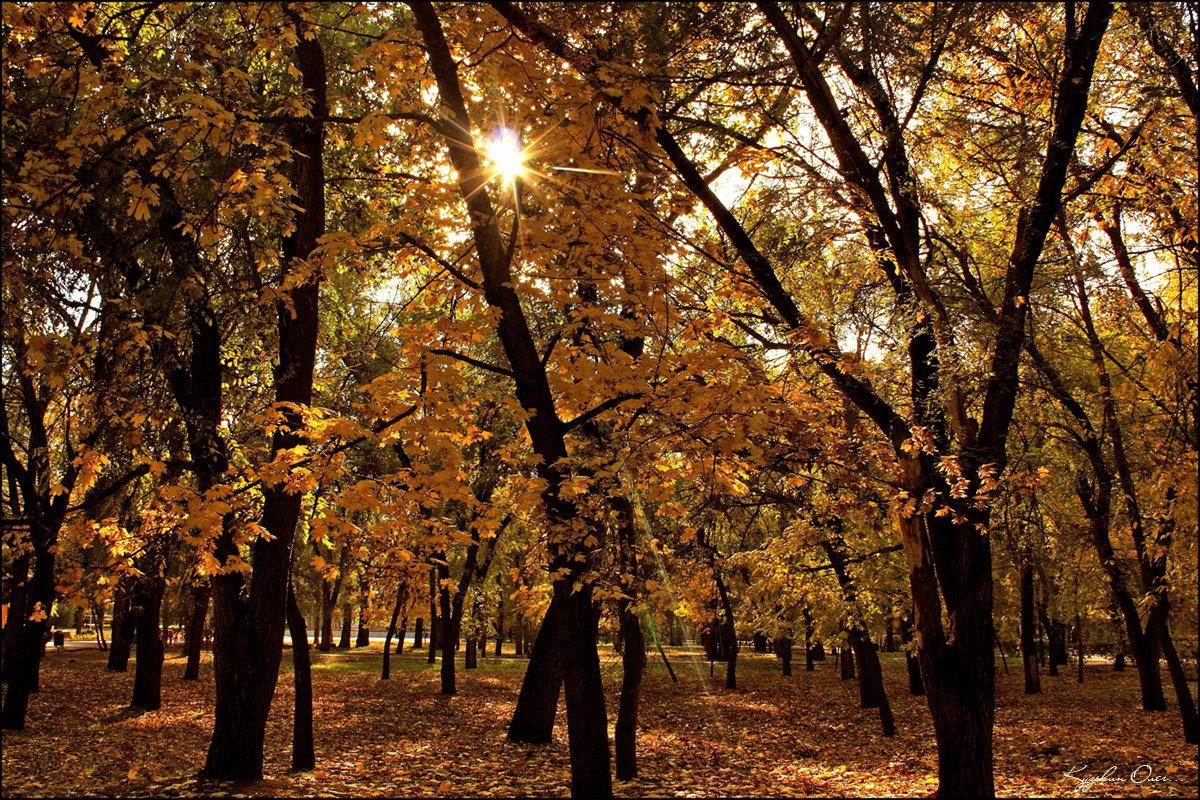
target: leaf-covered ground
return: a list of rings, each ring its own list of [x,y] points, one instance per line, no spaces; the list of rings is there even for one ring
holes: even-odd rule
[[[282,674],[267,734],[266,781],[250,785],[198,783],[210,730],[213,687],[208,670],[197,683],[180,680],[184,661],[174,652],[165,666],[163,710],[138,714],[127,709],[133,674],[107,673],[102,654],[94,649],[49,653],[43,665],[42,690],[32,700],[26,731],[3,734],[3,796],[567,796],[569,774],[564,729],[550,746],[513,745],[503,739],[526,662],[512,657],[482,661],[480,670],[459,671],[459,695],[441,697],[436,670],[415,654],[393,659],[393,679],[379,681],[380,648],[320,655],[314,670],[318,767],[311,773],[289,774],[291,674]],[[774,656],[742,652],[737,691],[726,691],[719,663],[713,677],[694,649],[668,650],[680,682],[672,683],[657,656],[646,678],[639,746],[641,778],[614,786],[617,796],[928,796],[936,787],[936,751],[924,699],[909,696],[902,662],[896,654],[886,654],[885,675],[900,731],[893,739],[881,737],[876,712],[859,708],[855,683],[840,681],[831,659],[809,674],[798,661],[793,678],[782,678]],[[1110,666],[1089,664],[1084,685],[1077,685],[1073,668],[1056,678],[1045,677],[1042,696],[1023,696],[1018,670],[999,671],[996,746],[997,790],[1004,796],[1197,796],[1196,750],[1183,742],[1176,712],[1150,713],[1138,709],[1136,672],[1113,673]],[[615,655],[604,647],[610,718],[614,719],[620,668]],[[1066,776],[1071,771],[1080,778],[1108,778],[1086,786]]]

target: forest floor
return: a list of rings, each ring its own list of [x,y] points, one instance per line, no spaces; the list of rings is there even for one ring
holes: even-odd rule
[[[183,660],[176,648],[167,654],[161,711],[136,713],[128,708],[134,673],[107,673],[103,654],[94,648],[46,654],[41,691],[32,697],[26,730],[3,733],[2,796],[389,796],[568,797],[569,771],[563,709],[552,745],[510,745],[504,737],[526,662],[515,657],[487,658],[478,670],[458,670],[458,696],[440,696],[437,670],[416,653],[392,658],[392,680],[380,681],[381,647],[315,655],[316,770],[289,774],[292,685],[288,652],[268,725],[264,782],[247,785],[197,782],[211,730],[214,689],[207,662],[200,681],[182,681]],[[775,656],[743,651],[738,661],[738,690],[725,690],[723,664],[712,673],[696,648],[668,649],[679,682],[674,684],[654,651],[642,693],[638,780],[613,784],[617,796],[930,796],[936,788],[936,749],[924,698],[909,696],[902,656],[885,653],[885,679],[900,734],[883,738],[875,710],[859,709],[856,683],[840,680],[830,658],[809,674],[797,660],[792,678],[783,678]],[[998,663],[995,750],[997,792],[1003,796],[1197,796],[1197,751],[1183,742],[1178,713],[1140,711],[1136,670],[1114,673],[1109,665],[1088,663],[1083,684],[1077,684],[1074,664],[1056,677],[1043,676],[1043,694],[1024,696],[1018,662],[1010,661],[1007,675]],[[607,645],[602,649],[610,720],[614,720],[620,661]]]

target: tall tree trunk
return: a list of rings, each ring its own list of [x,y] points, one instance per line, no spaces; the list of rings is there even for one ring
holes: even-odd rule
[[[126,672],[132,648],[137,619],[134,601],[136,594],[136,579],[126,576],[119,581],[113,609],[111,643],[106,668],[111,671]]]
[[[1176,694],[1182,720],[1186,742],[1190,744],[1200,744],[1200,726],[1197,719],[1197,710],[1183,666],[1170,634],[1167,622],[1167,614],[1165,609],[1156,608],[1152,611],[1153,621],[1163,648],[1164,655]]]
[[[103,652],[108,650],[108,645],[105,638],[104,629],[105,616],[103,603],[93,601],[91,605],[93,617],[93,622],[95,627],[98,649]]]
[[[815,670],[814,660],[813,633],[813,622],[810,610],[807,605],[803,609],[803,617],[805,636],[805,670],[811,672]]]
[[[720,630],[723,641],[723,654],[727,659],[726,681],[725,685],[727,689],[736,689],[736,665],[739,647],[737,641],[735,624],[733,612],[727,589],[718,569],[714,567],[714,574],[720,602],[724,615],[723,624]]]
[[[562,604],[556,593],[553,597],[540,627],[530,655],[530,659],[507,734],[508,741],[521,743],[542,744],[550,742],[561,688],[563,684],[564,646],[559,642],[560,632],[559,609]]]
[[[161,574],[165,553],[149,559],[159,563],[148,565],[148,573],[138,582],[134,602],[140,607],[136,613],[137,651],[131,707],[147,710],[158,710],[161,705],[162,670],[164,658],[164,648],[161,629],[158,623],[162,610],[165,581]]]
[[[32,610],[40,604],[47,610],[47,615],[40,619],[26,619],[14,648],[9,657],[14,659],[3,704],[2,725],[5,730],[20,730],[24,728],[30,694],[38,691],[40,660],[47,630],[50,600],[54,595],[54,553],[49,551],[49,547],[37,547],[33,561],[33,572],[28,585],[29,590],[27,610],[33,616]],[[55,537],[48,536],[41,541],[53,541]]]
[[[850,613],[849,630],[851,648],[857,658],[860,675],[860,700],[862,708],[878,708],[884,736],[895,736],[895,724],[889,701],[882,680],[882,671],[876,647],[862,621],[862,615],[857,602],[857,588],[846,567],[843,545],[840,539],[836,541],[822,540],[822,546],[829,558]],[[848,651],[844,656],[843,664],[853,666]],[[835,521],[833,529],[840,532],[840,521]]]
[[[449,569],[443,553],[437,567],[437,572],[439,579],[439,598],[440,640],[442,655],[440,668],[441,694],[456,695],[455,654],[460,632],[457,625],[461,625],[461,616],[456,620],[452,607],[450,590],[448,585],[449,577]]]
[[[418,651],[423,646],[424,628],[424,618],[418,617],[416,620],[414,630],[414,639],[413,648]]]
[[[1024,694],[1035,694],[1041,692],[1040,679],[1037,660],[1037,653],[1034,587],[1034,572],[1031,554],[1027,548],[1019,566],[1020,596],[1020,636],[1024,673]]]
[[[641,686],[647,662],[645,638],[640,618],[634,611],[635,598],[639,595],[641,568],[637,554],[637,517],[631,500],[619,488],[611,495],[610,504],[617,513],[617,543],[622,576],[622,592],[616,603],[619,630],[623,644],[622,661],[622,678],[615,731],[615,771],[617,780],[631,780],[637,776],[637,726]],[[593,439],[598,441],[602,438],[598,435]]]
[[[213,576],[215,636],[214,671],[216,690],[214,726],[203,774],[213,780],[261,780],[266,721],[278,678],[290,580],[291,550],[303,496],[281,483],[264,489],[261,525],[271,536],[254,540],[249,592],[243,596],[244,577],[241,571]],[[325,231],[323,155],[326,77],[324,55],[316,33],[291,6],[282,10],[296,28],[294,58],[311,113],[286,126],[294,154],[292,182],[297,210],[294,227],[283,240],[281,286],[287,286],[287,277],[302,275],[299,265],[309,259]],[[320,273],[318,269],[289,289],[277,303],[279,345],[275,384],[275,401],[290,405],[272,439],[271,455],[301,444],[302,417],[293,409],[311,404],[316,348]],[[221,564],[238,554],[238,545],[224,532],[217,541],[215,556]]]
[[[369,584],[369,579],[364,568],[359,575],[359,609],[357,631],[355,643],[355,647],[360,648],[368,647],[370,643],[370,626],[371,612]]]
[[[341,634],[338,646],[338,649],[350,649],[351,645],[351,636],[353,620],[353,607],[351,602],[347,601],[342,604],[342,611]]]
[[[615,772],[617,780],[625,781],[634,779],[637,774],[636,735],[640,689],[647,661],[645,641],[639,618],[632,610],[632,600],[622,597],[619,601],[619,622],[624,643],[622,658],[622,679],[617,718],[615,725]]]
[[[319,644],[320,652],[329,652],[332,648],[332,640],[333,614],[336,604],[336,595],[334,591],[334,582],[322,577],[321,588],[321,622]]]
[[[396,631],[397,619],[400,615],[403,602],[404,587],[402,586],[398,591],[385,637],[382,668],[381,680],[386,680],[390,679],[390,671],[391,641]]]
[[[410,3],[450,123],[439,127],[457,175],[461,195],[471,215],[474,247],[479,263],[485,298],[489,306],[499,312],[495,328],[513,374],[516,399],[529,414],[524,422],[534,451],[542,458],[538,477],[546,481],[542,495],[551,541],[550,568],[558,577],[554,583],[554,597],[562,607],[546,618],[557,632],[549,638],[561,655],[561,672],[533,679],[549,678],[556,692],[560,680],[566,691],[572,796],[612,797],[610,758],[602,678],[596,645],[597,615],[593,606],[593,587],[586,574],[603,530],[579,541],[561,534],[584,520],[578,507],[561,491],[568,477],[560,465],[567,461],[566,427],[558,415],[546,368],[521,305],[511,268],[511,252],[503,243],[480,158],[470,131],[472,127],[458,78],[458,70],[433,5],[415,2]],[[531,681],[533,658],[521,690]]]
[[[199,676],[199,668],[205,628],[211,594],[211,586],[207,579],[193,587],[192,594],[192,612],[185,633],[185,640],[184,647],[187,658],[183,679],[188,680],[197,680]]]
[[[432,664],[436,662],[436,656],[439,644],[439,638],[441,630],[441,625],[438,614],[438,584],[436,567],[431,566],[429,572],[429,597],[430,619],[427,663]]]
[[[496,625],[495,647],[494,654],[499,659],[502,655],[502,645],[504,638],[504,602],[502,594],[498,605]]]
[[[611,797],[611,779],[607,721],[597,643],[598,615],[593,603],[591,583],[586,583],[577,591],[573,591],[572,582],[559,581],[555,588],[556,594],[565,595],[563,616],[566,620],[561,637],[564,651],[563,662],[563,683],[567,709],[568,747],[571,758],[571,797]]]
[[[354,647],[359,648],[369,647],[370,642],[370,628],[368,618],[368,609],[365,604],[360,606],[357,630]]]
[[[287,624],[292,644],[294,675],[294,697],[291,771],[306,771],[315,768],[315,756],[313,714],[313,693],[311,667],[306,625],[295,596],[293,585],[289,581],[287,601]]]
[[[924,686],[921,674],[919,659],[914,649],[908,646],[913,641],[912,626],[912,614],[911,609],[905,609],[900,618],[900,626],[901,640],[904,648],[908,681],[910,694],[914,696],[924,696]]]
[[[30,569],[33,560],[31,553],[25,552],[13,559],[10,602],[7,616],[4,623],[3,640],[3,682],[8,683],[12,671],[19,660],[17,655],[24,621],[27,617],[27,598],[30,579]],[[15,495],[11,482],[16,480],[10,473],[10,491]],[[19,513],[13,513],[14,518],[20,517]]]
[[[775,650],[781,659],[782,663],[782,673],[783,677],[789,677],[792,675],[793,643],[791,637],[779,637],[775,643]]]
[[[839,648],[840,668],[840,676],[841,680],[853,680],[855,677],[855,667],[852,647],[848,641]]]

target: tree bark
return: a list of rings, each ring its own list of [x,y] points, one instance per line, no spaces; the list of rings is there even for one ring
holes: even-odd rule
[[[840,676],[841,680],[853,680],[855,677],[855,668],[853,652],[853,647],[848,642],[839,648],[840,668]]]
[[[40,661],[49,615],[42,619],[26,619],[12,653],[13,663],[3,704],[2,725],[5,730],[20,730],[24,728],[30,694],[38,690]],[[29,584],[29,598],[33,601],[27,608],[27,612],[40,602],[48,611],[50,605],[41,598],[52,598],[54,594],[54,554],[46,547],[35,549],[33,572]]]
[[[339,641],[338,648],[348,650],[351,646],[351,636],[353,624],[353,606],[349,601],[345,601],[342,606],[341,636]]]
[[[776,651],[780,657],[782,662],[782,673],[783,677],[790,677],[792,674],[793,644],[790,637],[781,637],[776,640]]]
[[[719,598],[724,614],[723,624],[721,630],[723,656],[727,659],[726,680],[725,685],[728,690],[736,689],[736,666],[739,647],[736,636],[736,629],[732,607],[726,587],[719,570],[714,565],[714,574]]]
[[[385,637],[382,668],[381,680],[386,680],[390,679],[391,640],[396,632],[397,620],[400,615],[401,611],[404,589],[403,585],[398,591]]]
[[[502,645],[504,638],[504,624],[505,620],[504,609],[504,600],[502,595],[498,604],[496,628],[494,656],[499,659],[502,655]]]
[[[188,680],[197,680],[199,676],[199,667],[205,627],[211,594],[211,587],[208,581],[203,582],[194,586],[192,595],[193,603],[192,613],[185,632],[185,640],[184,647],[187,658],[183,679]]]
[[[474,247],[479,260],[485,299],[499,314],[495,328],[511,369],[517,400],[528,413],[525,423],[534,450],[541,459],[538,476],[545,481],[542,497],[549,529],[551,570],[555,574],[554,597],[560,607],[546,618],[555,631],[548,640],[558,649],[561,666],[557,674],[533,674],[533,662],[538,656],[539,636],[522,688],[522,696],[530,682],[548,678],[556,694],[560,680],[566,691],[572,796],[612,797],[610,757],[602,679],[596,645],[597,622],[591,582],[586,575],[596,545],[584,545],[563,533],[582,520],[579,509],[560,491],[567,476],[562,471],[567,460],[566,427],[558,416],[546,369],[521,306],[511,268],[512,251],[504,246],[474,140],[469,132],[473,129],[459,83],[458,71],[437,15],[430,3],[410,3],[448,119],[439,127],[458,177],[460,192],[471,216]],[[592,537],[598,540],[604,531],[597,530]],[[520,697],[514,723],[521,709]]]
[[[113,611],[112,622],[111,643],[106,668],[110,671],[126,672],[131,654],[137,620],[134,601],[136,594],[136,579],[126,576],[119,581]]]
[[[839,541],[823,540],[821,544],[829,558],[850,613],[849,630],[851,648],[858,662],[860,675],[859,685],[861,707],[866,708],[878,708],[883,734],[890,737],[895,735],[894,718],[882,679],[882,671],[876,647],[865,627],[857,601],[857,588],[846,567],[843,543]],[[843,667],[848,666],[853,678],[853,663],[849,651],[843,651]],[[835,531],[840,530],[841,522],[835,519],[833,526]],[[844,669],[841,677],[846,678],[847,674]]]
[[[161,706],[161,690],[164,649],[161,628],[158,624],[162,609],[165,580],[161,573],[166,554],[155,554],[149,559],[148,572],[139,582],[135,591],[134,602],[140,607],[136,613],[137,649],[131,707],[147,710],[158,710]]]
[[[13,560],[11,592],[7,618],[4,623],[3,683],[8,683],[12,671],[19,660],[17,656],[23,623],[27,616],[27,598],[30,579],[30,568],[32,564],[32,553],[25,552]],[[10,490],[15,498],[15,490],[11,483],[16,481],[10,472]],[[19,512],[13,512],[13,519],[20,516]]]
[[[617,718],[614,731],[615,741],[615,772],[617,780],[626,781],[634,779],[637,774],[636,735],[640,689],[647,661],[645,641],[639,618],[632,610],[632,601],[624,597],[619,602],[619,622],[625,649],[622,654],[622,679]]]
[[[289,581],[287,601],[287,623],[292,644],[294,675],[294,699],[291,771],[306,771],[315,768],[315,756],[313,714],[313,694],[310,653],[308,644],[306,624],[295,597],[293,585]]]
[[[290,555],[302,498],[283,483],[264,488],[261,524],[271,537],[254,540],[249,592],[243,597],[244,576],[239,570],[220,574],[213,578],[215,636],[214,667],[216,690],[214,729],[202,774],[212,780],[261,780],[266,720],[277,682],[290,581]],[[297,209],[294,228],[283,240],[283,275],[301,274],[300,267],[312,254],[325,230],[325,212],[323,158],[326,77],[324,55],[316,33],[292,8],[284,6],[283,12],[297,29],[294,58],[311,115],[289,124],[286,129],[294,152],[292,183]],[[302,419],[294,409],[311,404],[317,335],[320,270],[316,270],[287,291],[288,297],[277,302],[279,343],[275,385],[276,402],[289,404],[284,414],[285,424],[272,435],[271,455],[301,444]],[[221,564],[238,555],[238,546],[226,531],[217,541],[215,556]]]
[[[543,744],[551,742],[554,721],[563,680],[564,660],[564,648],[559,641],[559,610],[561,603],[555,593],[540,627],[530,655],[530,659],[507,734],[508,741],[522,743]]]
[[[806,604],[803,610],[803,617],[805,636],[805,670],[811,672],[815,670],[814,660],[813,629],[813,623],[810,610]]]
[[[1034,573],[1031,554],[1027,548],[1019,566],[1020,598],[1020,632],[1024,674],[1024,694],[1032,694],[1041,693],[1040,677],[1038,668],[1034,598]]]
[[[914,650],[908,646],[913,641],[912,630],[912,619],[911,610],[905,609],[900,619],[901,644],[907,645],[904,649],[910,694],[914,696],[924,696],[924,686],[921,674],[919,658]]]

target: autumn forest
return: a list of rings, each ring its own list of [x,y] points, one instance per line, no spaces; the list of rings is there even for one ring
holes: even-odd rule
[[[1197,781],[1197,126],[1200,11],[1195,2],[219,3],[3,3],[3,319],[0,455],[3,526],[3,795],[789,796],[1195,796]]]

